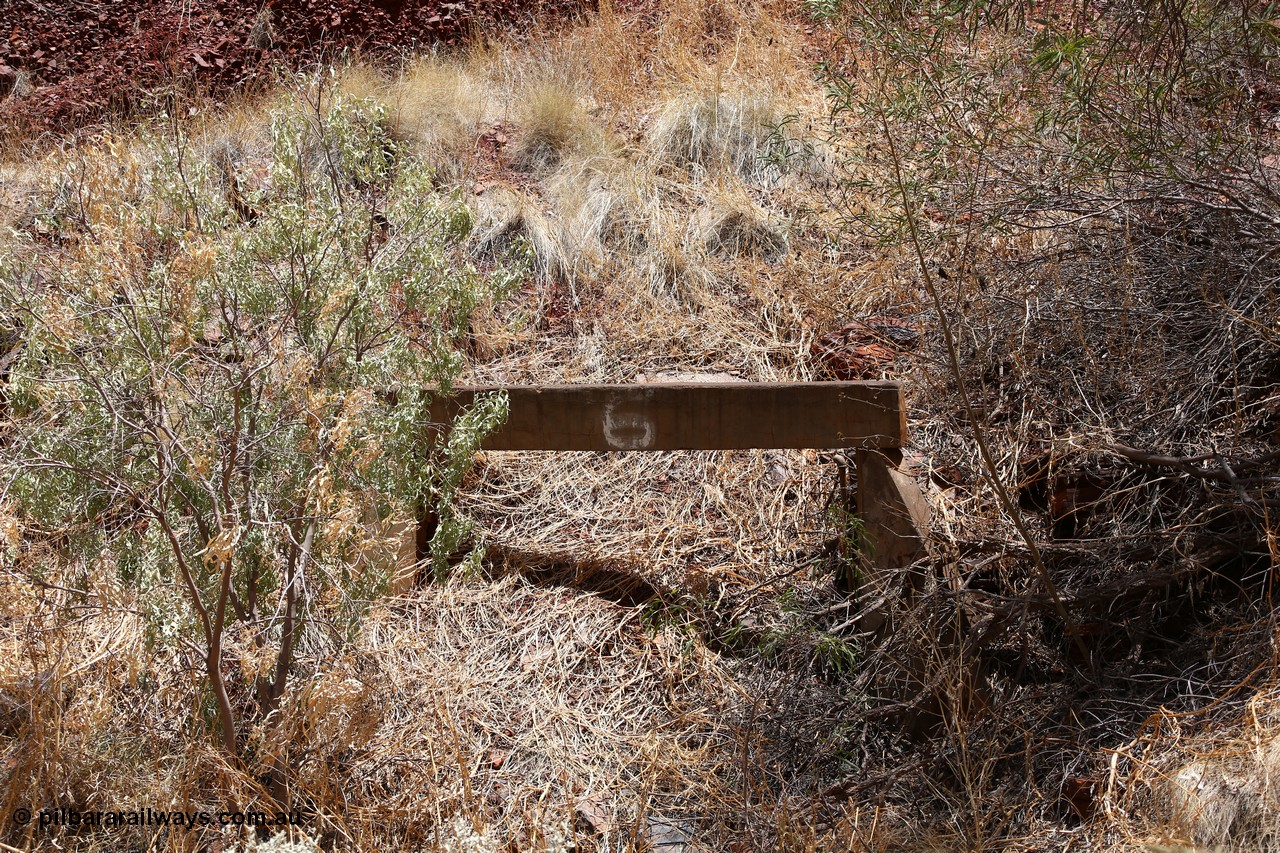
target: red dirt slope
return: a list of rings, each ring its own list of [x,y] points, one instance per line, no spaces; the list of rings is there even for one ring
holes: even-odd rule
[[[218,93],[266,78],[276,67],[298,68],[341,50],[355,48],[375,53],[427,44],[460,42],[473,28],[562,14],[586,5],[579,0],[240,0],[3,0],[0,4],[0,134],[36,130],[65,132],[114,110],[135,105],[145,93],[178,83]]]

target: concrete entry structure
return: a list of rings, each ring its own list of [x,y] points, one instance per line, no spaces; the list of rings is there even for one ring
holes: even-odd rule
[[[631,385],[472,386],[455,388],[450,396],[432,400],[432,421],[443,429],[479,394],[505,390],[509,400],[508,420],[482,443],[487,450],[661,451],[787,448],[794,449],[853,449],[858,470],[857,505],[872,569],[878,577],[868,578],[881,588],[923,553],[929,508],[914,480],[899,470],[907,430],[902,386],[893,382],[719,383],[674,383]],[[415,536],[417,557],[421,557],[430,532],[420,528]]]

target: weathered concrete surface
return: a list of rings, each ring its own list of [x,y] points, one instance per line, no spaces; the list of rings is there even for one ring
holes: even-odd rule
[[[770,448],[897,448],[905,439],[905,412],[901,385],[890,382],[735,383],[674,383],[635,385],[569,385],[457,388],[453,396],[432,401],[432,422],[446,424],[479,393],[506,389],[511,404],[507,422],[483,443],[485,450],[564,450],[627,451],[716,450]]]
[[[871,450],[860,450],[856,455],[858,474],[857,499],[858,512],[864,526],[871,559],[877,568],[888,570],[904,568],[919,559],[925,552],[925,537],[930,521],[930,506],[912,477],[900,470],[902,455],[900,451],[888,449],[882,452]]]
[[[917,737],[932,736],[950,715],[977,708],[984,700],[981,678],[971,668],[971,657],[950,652],[965,639],[955,624],[924,627],[914,620],[903,618],[925,586],[926,574],[916,563],[926,556],[931,506],[914,478],[907,472],[901,449],[860,450],[855,454],[858,473],[857,504],[864,531],[865,559],[858,592],[861,607],[858,628],[881,642],[905,630],[906,634],[894,653],[900,668],[895,677],[871,691],[888,706],[899,706],[894,715],[905,731]]]
[[[421,561],[425,556],[425,550],[420,547],[419,542],[422,525],[421,521],[408,521],[395,525],[391,532],[398,545],[395,567],[390,576],[388,586],[388,594],[395,598],[409,593],[414,587],[421,567]]]
[[[921,585],[923,578],[919,572],[905,570],[926,553],[926,539],[930,522],[930,506],[913,478],[901,470],[902,456],[900,449],[860,450],[856,453],[857,472],[857,508],[863,527],[863,534],[869,571],[864,580],[863,598],[882,601],[882,605],[867,612],[860,623],[861,630],[884,635],[892,631],[892,613],[904,603],[909,603]]]

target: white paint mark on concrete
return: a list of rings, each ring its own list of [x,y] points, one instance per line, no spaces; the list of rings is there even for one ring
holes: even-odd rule
[[[605,404],[604,415],[604,435],[611,448],[618,450],[643,450],[652,446],[654,438],[654,425],[648,416],[641,411],[619,409],[614,401],[610,401]]]

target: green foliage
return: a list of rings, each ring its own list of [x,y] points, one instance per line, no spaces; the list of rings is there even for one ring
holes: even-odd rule
[[[242,622],[258,645],[277,648],[276,672],[254,674],[260,711],[269,711],[279,697],[301,629],[317,606],[337,607],[329,616],[354,624],[362,603],[393,569],[395,524],[409,519],[423,498],[451,499],[481,437],[504,417],[504,399],[486,399],[464,415],[447,444],[429,451],[427,394],[387,392],[433,384],[447,388],[464,363],[457,347],[478,304],[510,286],[516,273],[506,268],[483,277],[463,260],[459,247],[472,225],[460,199],[439,194],[427,167],[397,150],[377,104],[326,97],[275,111],[270,169],[255,182],[224,174],[173,127],[153,127],[139,150],[109,137],[66,164],[78,192],[78,222],[59,235],[62,245],[54,259],[30,237],[30,251],[0,263],[0,319],[20,332],[8,390],[11,418],[0,455],[4,516],[38,531],[63,531],[72,550],[114,558],[122,580],[144,593],[155,643],[187,642],[202,648],[215,695],[225,690],[216,662],[228,622]],[[466,526],[452,515],[441,544],[455,547]],[[219,712],[229,726],[230,706],[223,695]]]
[[[1084,212],[1155,198],[1204,204],[1264,223],[1275,211],[1258,164],[1267,151],[1259,131],[1266,94],[1280,62],[1280,28],[1251,5],[1200,3],[1157,7],[1085,3],[1029,21],[1026,3],[955,2],[905,5],[869,1],[846,4],[840,49],[858,57],[858,72],[837,61],[821,66],[837,134],[858,126],[878,136],[877,143],[848,150],[841,180],[847,227],[896,246],[906,241],[908,207],[924,239],[937,247],[969,238],[981,228],[1005,231],[1043,224],[1038,217],[1064,208]]]
[[[856,591],[861,587],[863,562],[869,556],[863,521],[844,500],[833,500],[828,506],[826,512],[828,524],[834,532],[837,562],[836,575],[844,584],[844,588],[851,591]]]
[[[470,534],[473,528],[469,520],[461,517],[453,511],[455,497],[475,453],[488,432],[505,418],[507,401],[504,394],[489,396],[478,400],[471,409],[461,414],[453,423],[446,439],[437,444],[436,456],[441,462],[435,470],[429,491],[431,503],[440,508],[439,524],[430,544],[433,571],[438,579],[443,579],[448,567],[448,559],[458,551],[461,544]],[[477,562],[481,553],[477,549],[464,560],[463,573],[474,573],[478,568]]]
[[[769,132],[764,148],[761,160],[784,171],[804,166],[814,161],[816,152],[814,146],[807,135],[797,127],[801,120],[797,114],[788,114],[775,123],[767,125]]]
[[[777,603],[783,620],[765,630],[759,644],[759,651],[767,658],[779,657],[788,650],[800,651],[808,664],[824,677],[838,679],[850,675],[855,671],[860,660],[859,648],[856,643],[846,638],[821,629],[807,612],[794,588],[788,587],[779,593]]]
[[[820,21],[830,20],[836,18],[840,13],[842,6],[842,0],[804,0],[804,5],[807,12],[814,18]]]
[[[670,633],[678,638],[682,655],[688,655],[692,653],[697,643],[701,627],[705,622],[709,603],[696,595],[684,594],[674,601],[667,601],[657,597],[645,605],[641,613],[641,622],[647,633],[656,638],[659,634]]]
[[[815,632],[813,650],[816,665],[820,671],[834,678],[841,678],[854,674],[860,662],[859,648],[855,643],[843,637],[824,632]]]

